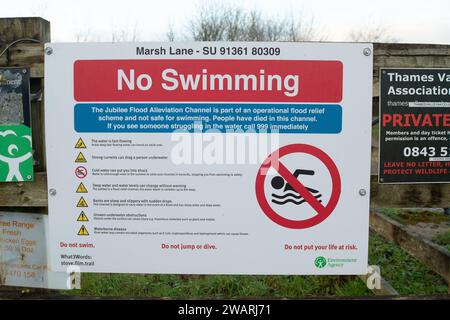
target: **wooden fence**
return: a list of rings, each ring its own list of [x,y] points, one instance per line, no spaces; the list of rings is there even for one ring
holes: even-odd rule
[[[47,187],[44,134],[44,102],[43,98],[44,84],[44,43],[50,41],[50,22],[40,18],[9,18],[0,20],[0,52],[6,51],[0,58],[0,66],[30,66],[30,81],[33,98],[31,105],[32,128],[35,165],[35,181],[23,183],[0,183],[0,210],[6,211],[39,212],[47,213]],[[375,138],[372,145],[371,190],[370,198],[371,208],[408,208],[431,207],[446,208],[450,207],[450,184],[378,185],[377,171],[378,165],[378,142]],[[406,44],[386,44],[376,43],[374,47],[373,96],[373,115],[378,116],[379,104],[379,68],[388,67],[450,68],[450,45]],[[449,253],[435,245],[407,232],[401,225],[372,210],[370,221],[370,228],[387,239],[394,242],[445,278],[449,283],[450,275],[450,257]],[[384,294],[394,294],[387,286],[377,292]]]

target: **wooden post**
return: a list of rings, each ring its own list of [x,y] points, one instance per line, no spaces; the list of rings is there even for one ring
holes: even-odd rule
[[[4,52],[0,57],[0,67],[30,67],[30,85],[31,93],[44,92],[44,43],[50,41],[50,23],[42,18],[0,18],[0,53]],[[38,212],[47,209],[35,207],[47,207],[46,194],[46,175],[42,173],[45,169],[44,109],[43,95],[37,95],[38,99],[32,99],[30,112],[31,116],[32,140],[35,164],[35,182],[9,183],[0,183],[0,190],[7,191],[0,199],[0,207],[9,207],[9,211]],[[52,293],[54,291],[11,287],[0,287],[2,291],[20,296],[28,292]],[[15,202],[13,206],[9,206],[11,201]],[[33,202],[35,205],[30,206]]]
[[[35,17],[37,18],[0,18],[0,53],[10,46],[0,58],[0,67],[13,66],[25,66],[30,67],[30,82],[31,92],[39,92],[43,93],[44,79],[44,43],[50,41],[50,23],[44,19]],[[31,102],[31,119],[32,135],[35,165],[35,171],[40,172],[45,171],[46,167],[45,160],[44,120],[44,108],[43,99],[39,99]],[[28,39],[36,40],[34,42]]]

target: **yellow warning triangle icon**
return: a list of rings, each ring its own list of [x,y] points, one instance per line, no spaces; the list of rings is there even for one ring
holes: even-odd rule
[[[89,235],[89,233],[85,227],[86,226],[82,225],[78,233],[78,235]]]
[[[75,161],[77,163],[86,163],[87,161],[85,157],[81,151],[76,158]]]
[[[78,149],[82,148],[86,148],[86,146],[83,140],[82,141],[82,137],[81,139],[80,137],[76,143],[75,148]]]
[[[78,202],[77,205],[77,207],[88,207],[86,200],[82,197],[81,197]]]
[[[76,193],[88,193],[87,189],[81,181],[80,183],[76,190]]]
[[[78,217],[77,221],[82,222],[89,221],[89,220],[87,216],[84,212],[83,210]]]

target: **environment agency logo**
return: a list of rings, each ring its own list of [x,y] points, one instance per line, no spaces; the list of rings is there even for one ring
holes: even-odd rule
[[[318,256],[320,257],[317,257],[314,261],[315,266],[318,268],[324,268],[326,266],[327,262],[326,263],[326,258],[322,256]]]
[[[32,148],[31,129],[25,125],[0,125],[0,181],[29,181],[33,180],[33,167]]]

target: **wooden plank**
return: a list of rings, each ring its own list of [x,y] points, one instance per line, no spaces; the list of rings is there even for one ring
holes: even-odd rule
[[[26,42],[22,42],[13,46],[9,49],[7,53],[0,57],[0,67],[12,66],[13,67],[17,66],[22,67],[30,67],[30,78],[44,78],[44,44]]]
[[[31,124],[32,130],[32,143],[34,152],[33,154],[33,158],[35,162],[34,170],[37,172],[41,172],[46,170],[45,144],[44,114],[44,106],[42,101],[36,101],[31,103],[31,116],[32,120]],[[34,79],[40,81],[38,82],[43,82],[43,79]],[[43,86],[43,84],[37,84],[37,86]]]
[[[423,68],[446,68],[450,66],[450,56],[374,56],[373,62],[375,67],[383,67],[408,68],[412,67]]]
[[[394,43],[374,43],[374,56],[387,55],[401,55],[405,56],[424,55],[430,56],[435,55],[450,55],[450,45],[430,44],[416,44]]]
[[[47,207],[47,182],[45,173],[36,173],[34,182],[23,182],[19,183],[15,182],[3,183],[0,184],[0,207]]]
[[[21,38],[31,38],[45,42],[50,42],[50,22],[42,18],[34,17],[30,17],[26,18],[0,18],[0,46],[5,44]]]
[[[381,208],[385,207],[390,208],[430,208],[434,207],[439,208],[443,208],[450,207],[450,184],[405,184],[401,185],[385,184],[378,184],[378,175],[371,175],[371,199],[370,206],[373,208]]]
[[[378,79],[374,79],[372,87],[372,92],[373,98],[377,98],[379,97],[379,93],[380,89],[379,87],[379,83]],[[377,103],[375,104],[373,99],[372,109],[373,107],[373,114],[379,115],[378,114],[378,102],[379,100],[377,99]]]
[[[393,242],[414,257],[440,275],[450,284],[450,253],[439,246],[421,237],[414,235],[409,232],[399,223],[386,217],[380,213],[374,210],[372,210],[370,214],[370,228],[388,240]]]
[[[25,66],[30,67],[30,78],[44,78],[44,44],[36,43],[25,42],[21,42],[11,47],[8,54],[7,65],[10,66]]]
[[[4,55],[0,57],[0,66],[28,66],[31,68],[30,76],[43,78],[44,74],[43,59],[44,61],[43,49],[44,43],[50,41],[50,22],[41,18],[0,18],[0,52],[10,44],[15,41],[23,39],[24,41],[18,42],[10,47]],[[36,43],[24,40],[31,39],[41,41],[41,43]]]
[[[416,48],[413,44],[411,48],[403,49],[391,48],[393,49],[379,49],[374,51],[374,56],[446,56],[450,55],[450,46],[445,45],[439,48]]]
[[[378,148],[376,144],[378,144],[378,141],[372,140],[371,153],[371,175],[378,175]]]

